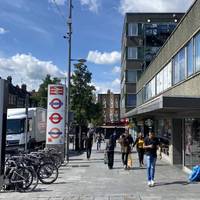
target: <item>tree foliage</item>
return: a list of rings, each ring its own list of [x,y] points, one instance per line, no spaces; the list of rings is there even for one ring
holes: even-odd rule
[[[42,83],[41,85],[40,83],[39,89],[37,93],[37,95],[31,97],[36,103],[37,101],[37,105],[44,108],[47,108],[48,89],[48,85],[51,84],[56,84],[60,82],[60,80],[59,79],[54,77],[55,78],[51,78],[51,77],[48,73]]]
[[[97,122],[102,114],[102,109],[100,105],[95,103],[94,100],[94,94],[95,88],[92,84],[91,86],[92,73],[88,70],[86,65],[83,64],[79,66],[75,66],[75,68],[74,73],[72,77],[71,94],[71,108],[75,115],[75,119],[78,124],[81,125],[87,125],[88,122]]]

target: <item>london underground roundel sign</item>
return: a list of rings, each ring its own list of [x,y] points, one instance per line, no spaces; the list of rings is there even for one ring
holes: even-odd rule
[[[53,109],[57,109],[62,108],[60,107],[64,104],[63,103],[59,98],[56,98],[52,99],[52,100],[49,104]]]
[[[54,113],[49,117],[50,121],[54,124],[56,124],[60,123],[63,118],[62,117],[59,113]]]
[[[61,134],[62,136],[62,133],[59,128],[52,128],[49,132],[49,136],[50,134],[51,138],[56,139],[60,137]]]

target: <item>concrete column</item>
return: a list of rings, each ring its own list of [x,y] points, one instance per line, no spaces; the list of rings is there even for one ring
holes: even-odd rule
[[[175,165],[182,165],[183,162],[182,147],[183,149],[182,144],[182,139],[184,136],[183,124],[183,120],[181,119],[173,119],[173,123],[172,140],[172,164]]]

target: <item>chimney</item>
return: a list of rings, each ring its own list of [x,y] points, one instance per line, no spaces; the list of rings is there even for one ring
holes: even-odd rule
[[[7,78],[8,83],[12,84],[12,78],[13,77],[9,76]]]
[[[25,91],[26,91],[27,86],[25,85],[27,84],[22,84],[21,87],[22,90]]]

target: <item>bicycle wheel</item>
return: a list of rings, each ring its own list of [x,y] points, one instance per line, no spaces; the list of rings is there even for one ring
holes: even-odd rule
[[[46,164],[42,164],[39,168],[37,172],[39,180],[44,184],[49,184],[53,183],[57,180],[58,176],[58,169],[54,164],[50,163],[44,163]]]
[[[39,181],[37,173],[33,167],[28,167],[32,174],[33,178],[33,180],[31,184],[26,190],[27,191],[33,191],[37,186]]]
[[[28,190],[28,189],[31,185],[33,181],[33,174],[31,170],[27,168],[23,167],[23,168],[21,167],[13,171],[13,174],[12,174],[10,182],[13,183],[16,189],[17,190],[23,192],[27,190]]]
[[[56,154],[53,154],[51,155],[55,163],[56,167],[60,168],[62,164],[62,161],[61,156],[60,156]]]

